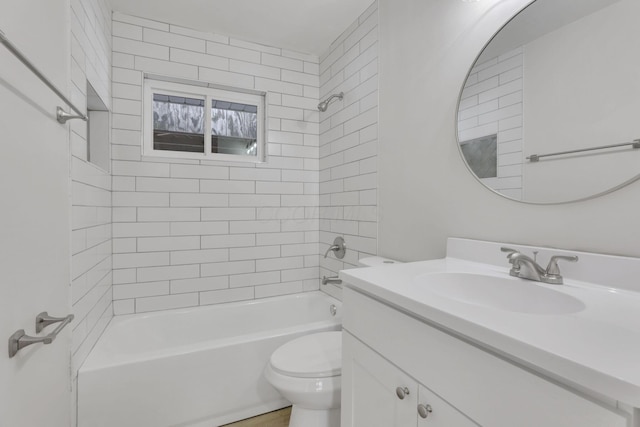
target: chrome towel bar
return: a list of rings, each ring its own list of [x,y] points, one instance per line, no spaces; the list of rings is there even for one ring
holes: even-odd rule
[[[51,324],[60,323],[52,332],[45,336],[40,337],[27,336],[23,328],[17,331],[9,338],[9,358],[13,358],[20,350],[30,345],[38,343],[51,344],[57,336],[74,318],[73,314],[60,318],[50,317],[47,312],[41,312],[36,318],[36,332],[41,332],[43,328]]]
[[[61,107],[58,107],[56,113],[56,118],[58,122],[63,124],[72,119],[80,119],[84,121],[88,120],[86,114],[81,111],[52,83],[27,59],[17,47],[10,42],[2,30],[0,30],[0,42],[19,60],[30,70],[48,87],[62,100],[78,115],[75,116],[65,112]]]
[[[637,139],[631,142],[616,144],[599,146],[595,147],[579,149],[559,152],[544,154],[540,155],[534,154],[525,158],[531,162],[538,162],[541,158],[546,157],[584,152],[598,150],[613,148],[628,146],[632,146],[632,148],[636,149],[640,148],[640,139]]]

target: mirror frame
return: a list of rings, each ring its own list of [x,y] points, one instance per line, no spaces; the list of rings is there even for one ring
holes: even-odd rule
[[[498,28],[486,43],[482,47],[471,64],[462,83],[459,91],[455,114],[455,128],[456,144],[460,158],[468,171],[479,184],[486,189],[504,199],[519,203],[530,205],[545,205],[549,206],[569,204],[579,202],[591,200],[614,192],[635,182],[640,180],[640,172],[629,179],[611,188],[589,196],[564,201],[552,202],[542,202],[519,200],[509,197],[490,187],[483,182],[473,171],[464,157],[460,143],[458,122],[459,124],[460,103],[466,83],[469,78],[474,67],[486,49],[502,30],[512,22],[516,17],[522,13],[537,1],[559,1],[557,0],[531,0],[529,3],[518,11],[502,25]]]

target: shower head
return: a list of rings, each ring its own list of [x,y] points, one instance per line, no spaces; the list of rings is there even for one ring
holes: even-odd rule
[[[322,101],[324,102],[320,102],[317,107],[320,112],[324,112],[327,110],[328,106],[328,101]]]
[[[320,112],[325,112],[327,109],[330,102],[333,98],[337,98],[341,100],[343,99],[344,94],[345,93],[341,92],[338,94],[333,94],[330,96],[325,100],[319,103],[317,107]]]

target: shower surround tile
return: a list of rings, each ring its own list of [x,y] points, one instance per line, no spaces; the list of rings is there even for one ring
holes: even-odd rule
[[[71,377],[73,389],[77,390],[77,372],[113,316],[112,234],[111,175],[88,161],[87,123],[73,120],[70,124],[71,159],[70,163],[71,173],[71,235],[73,247],[71,262],[72,277],[71,286],[72,311],[75,316],[72,335]],[[85,106],[88,81],[108,108],[111,103],[111,11],[108,1],[102,0],[70,1],[71,39],[71,76],[70,89],[74,103]],[[70,412],[75,416],[76,410]],[[75,398],[72,404],[75,409]]]
[[[112,232],[118,241],[114,277],[117,282],[114,305],[120,314],[211,304],[319,289],[319,233],[305,233],[318,230],[317,214],[319,203],[317,187],[306,185],[318,182],[318,140],[319,118],[316,108],[319,93],[318,58],[230,38],[115,13],[113,17],[114,62],[113,75],[115,113],[112,146],[118,156],[113,159],[113,206],[117,221]],[[141,122],[139,103],[144,73],[266,92],[269,156],[265,163],[258,164],[159,158],[140,156]],[[298,245],[299,256],[293,257],[292,245]],[[314,257],[306,260],[303,254]]]
[[[377,80],[378,66],[377,42],[378,38],[378,22],[377,1],[346,31],[342,34],[321,57],[319,66],[320,78],[320,99],[325,99],[332,94],[344,91],[344,100],[332,102],[326,112],[320,113],[319,156],[319,185],[320,205],[319,216],[320,252],[324,253],[336,236],[343,236],[348,248],[344,259],[338,260],[331,255],[327,258],[320,257],[320,276],[335,276],[339,270],[355,267],[360,258],[377,254],[377,216],[378,84]],[[337,298],[341,298],[341,288],[334,285],[325,285],[321,289]]]

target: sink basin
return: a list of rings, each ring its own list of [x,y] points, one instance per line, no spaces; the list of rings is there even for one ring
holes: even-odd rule
[[[522,313],[547,315],[576,313],[583,310],[585,306],[583,302],[572,296],[541,286],[534,282],[516,278],[494,276],[471,273],[448,272],[450,273],[436,273],[426,274],[416,277],[412,282],[415,291],[420,293],[423,297],[428,298],[427,293],[435,294],[445,298],[472,305],[480,306],[507,311]]]

